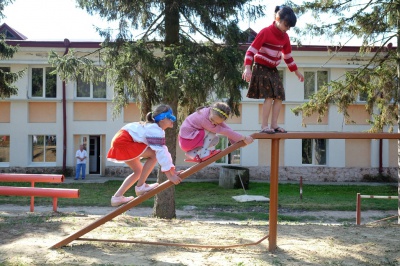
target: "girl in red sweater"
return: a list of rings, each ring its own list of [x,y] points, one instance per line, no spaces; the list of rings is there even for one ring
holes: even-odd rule
[[[281,63],[282,56],[290,71],[295,73],[299,80],[303,83],[304,77],[298,70],[291,53],[291,46],[288,34],[286,33],[290,28],[295,26],[297,19],[292,9],[286,6],[277,6],[275,9],[275,20],[270,26],[263,29],[258,33],[255,39],[247,50],[244,62],[245,68],[242,77],[245,81],[250,82],[247,96],[248,98],[265,99],[262,112],[262,123],[261,132],[270,134],[277,133],[286,133],[286,130],[278,126],[277,121],[282,103],[285,99],[285,93],[282,81],[279,76],[279,73],[276,67]],[[272,108],[272,113],[270,127],[268,121],[269,115]],[[252,67],[254,61],[254,66]]]

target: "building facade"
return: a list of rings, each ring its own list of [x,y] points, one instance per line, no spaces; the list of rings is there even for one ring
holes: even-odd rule
[[[78,55],[90,55],[91,59],[97,62],[99,58],[95,51],[101,47],[99,42],[41,41],[33,41],[9,38],[8,44],[19,45],[19,50],[11,60],[0,60],[0,68],[14,72],[25,69],[25,75],[16,82],[18,94],[5,99],[0,99],[0,172],[31,173],[61,173],[64,163],[70,175],[74,174],[76,160],[75,153],[80,144],[84,144],[89,154],[87,175],[126,176],[131,170],[124,165],[107,161],[106,155],[114,134],[126,123],[140,120],[139,107],[134,103],[130,103],[123,111],[119,117],[113,117],[113,87],[106,83],[95,84],[78,81],[63,82],[56,76],[50,74],[54,69],[48,64],[48,55],[51,50],[61,55],[73,48]],[[381,168],[386,175],[397,176],[397,141],[392,140],[291,140],[280,141],[280,180],[297,180],[302,175],[303,180],[322,181],[359,181],[366,175],[377,175]],[[286,96],[279,118],[279,125],[289,131],[317,131],[362,132],[370,128],[362,96],[349,110],[352,119],[357,124],[347,124],[335,106],[329,106],[328,113],[319,124],[316,117],[295,116],[291,109],[307,101],[312,93],[318,90],[319,82],[343,79],[346,71],[352,71],[369,58],[358,54],[359,47],[344,47],[333,56],[326,47],[316,46],[293,47],[293,58],[306,79],[304,83],[298,81],[296,76],[288,70],[284,62],[278,68],[283,78]],[[251,180],[269,180],[270,140],[255,140],[253,144],[246,146],[195,174],[191,178],[218,179],[219,168],[227,164],[231,164],[249,168]],[[230,127],[244,135],[249,135],[261,129],[261,112],[263,100],[250,99],[246,97],[247,89],[242,89],[241,116],[232,118],[227,121]],[[184,169],[192,165],[184,162],[184,154],[177,145],[176,165],[178,169]],[[227,140],[222,138],[220,143],[221,149],[227,146]]]

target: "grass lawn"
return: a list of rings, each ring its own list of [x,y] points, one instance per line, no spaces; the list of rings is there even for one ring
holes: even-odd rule
[[[371,186],[365,185],[303,185],[303,196],[300,200],[299,188],[299,184],[280,184],[278,193],[279,201],[279,208],[291,210],[325,210],[354,211],[356,208],[356,194],[360,193],[364,195],[374,195],[397,196],[397,187],[388,185]],[[243,189],[225,189],[220,187],[217,182],[184,182],[175,187],[175,200],[177,209],[182,209],[186,206],[196,206],[198,210],[219,209],[229,210],[237,212],[244,212],[254,209],[259,210],[263,209],[268,210],[269,202],[237,202],[231,197],[244,194]],[[118,188],[122,181],[109,181],[105,183],[85,183],[55,184],[37,183],[36,187],[72,188],[80,190],[80,198],[76,199],[66,199],[62,198],[58,199],[59,206],[110,206],[110,198]],[[381,199],[369,200],[363,200],[362,210],[390,210],[397,209],[398,204],[397,200],[387,200]],[[269,198],[269,193],[270,187],[268,183],[260,183],[252,182],[247,192],[248,195],[261,195]],[[0,196],[0,204],[30,205],[30,197],[9,196]],[[35,197],[35,205],[52,205],[52,199]],[[15,186],[30,186],[30,183],[2,183],[2,185]],[[143,207],[152,207],[154,202],[152,198],[139,205]],[[134,195],[134,191],[132,187],[125,195]]]

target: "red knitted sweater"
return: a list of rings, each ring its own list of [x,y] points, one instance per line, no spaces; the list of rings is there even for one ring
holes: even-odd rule
[[[291,72],[295,71],[298,69],[291,54],[291,47],[290,40],[288,34],[281,31],[275,26],[275,20],[270,26],[263,29],[259,32],[254,40],[247,50],[244,62],[245,65],[252,65],[254,58],[254,62],[271,67],[276,67],[280,64],[283,53],[283,58],[288,67]]]

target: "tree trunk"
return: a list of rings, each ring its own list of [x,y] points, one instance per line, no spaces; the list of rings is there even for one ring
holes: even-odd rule
[[[179,12],[177,2],[173,0],[167,0],[165,3],[165,30],[166,34],[165,39],[165,44],[167,47],[174,44],[179,44]],[[175,203],[175,187],[173,186],[163,191],[157,195],[156,194],[153,211],[153,216],[168,219],[176,218]],[[178,104],[179,89],[174,86],[171,81],[167,81],[164,85],[164,103],[170,105],[174,113],[177,114]],[[177,128],[177,123],[175,123],[173,129],[166,129],[166,142],[173,161],[175,164],[176,158]],[[166,65],[166,74],[172,70],[173,70],[173,61],[166,56],[167,60]],[[159,170],[158,173],[158,182],[160,183],[167,180],[166,176]]]
[[[398,132],[400,132],[400,83],[399,85],[400,79],[400,4],[396,4],[397,14],[397,75],[398,79],[397,84],[397,92],[398,112]],[[400,140],[398,140],[398,224],[400,224]]]

